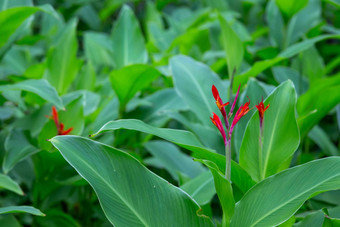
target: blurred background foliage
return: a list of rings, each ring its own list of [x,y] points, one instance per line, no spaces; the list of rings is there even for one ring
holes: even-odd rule
[[[297,94],[296,113],[300,136],[300,146],[291,158],[290,166],[293,166],[327,156],[339,155],[340,104],[340,0],[241,0],[158,0],[152,1],[132,0],[1,0],[0,6],[0,159],[3,171],[0,175],[0,207],[25,205],[37,208],[46,215],[21,207],[26,213],[0,216],[0,226],[111,226],[100,207],[95,193],[86,181],[82,179],[47,140],[57,134],[54,122],[46,116],[51,115],[52,104],[58,108],[60,120],[64,123],[66,128],[73,127],[72,134],[86,136],[94,133],[108,121],[123,118],[139,119],[153,126],[185,129],[194,133],[204,145],[223,154],[223,142],[211,123],[204,99],[214,102],[211,93],[211,84],[218,86],[224,100],[231,98],[231,88],[235,91],[241,83],[241,103],[249,96],[253,105],[272,92],[275,87],[289,78],[293,83]],[[154,172],[191,194],[191,190],[204,182],[208,185],[196,200],[201,204],[206,215],[219,219],[221,212],[213,187],[212,178],[201,164],[191,162],[187,151],[167,142],[157,140],[148,135],[120,129],[114,133],[104,133],[95,139],[127,151]],[[331,208],[339,205],[340,191],[319,195],[305,203],[297,216],[297,221],[302,220],[305,216],[326,206]],[[234,160],[238,160],[243,134],[251,114],[240,122],[234,134],[233,145]],[[190,80],[190,74],[196,78]]]

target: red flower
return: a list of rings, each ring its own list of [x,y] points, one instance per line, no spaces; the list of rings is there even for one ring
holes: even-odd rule
[[[229,113],[228,116],[229,119],[231,117],[237,101],[240,89],[241,84],[240,84],[237,92],[233,103]]]
[[[249,101],[249,102],[247,102],[239,108],[235,115],[230,129],[229,134],[231,136],[233,129],[239,120],[246,114],[250,111],[249,107],[250,101],[249,97],[247,95],[247,97]]]
[[[262,128],[263,119],[264,117],[264,113],[268,108],[270,106],[268,103],[267,107],[264,107],[263,98],[262,96],[262,100],[259,104],[258,102],[258,105],[255,105],[259,112],[260,122],[260,127]]]
[[[225,132],[221,121],[219,117],[214,112],[213,114],[213,118],[210,117],[211,120],[216,127],[217,127],[221,134],[223,138],[225,145],[227,144],[227,141]]]
[[[56,106],[52,106],[52,116],[49,118],[52,118],[54,120],[58,133],[58,135],[66,135],[70,133],[73,129],[72,127],[66,130],[64,130],[64,124],[59,122],[58,113],[55,107]]]
[[[216,104],[224,118],[225,119],[226,119],[226,115],[225,106],[226,106],[230,103],[228,102],[223,104],[223,102],[216,87],[213,84],[212,88],[212,92],[214,97],[216,101]]]

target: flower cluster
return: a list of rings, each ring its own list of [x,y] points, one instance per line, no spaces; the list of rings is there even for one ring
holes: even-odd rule
[[[59,121],[58,113],[54,105],[52,108],[52,116],[47,116],[52,119],[53,119],[57,129],[57,134],[60,135],[66,135],[70,133],[73,129],[72,127],[66,130],[64,130],[64,124]]]
[[[227,132],[226,134],[221,120],[218,116],[217,114],[213,113],[213,117],[211,118],[210,116],[210,118],[216,127],[217,127],[221,134],[224,140],[225,145],[229,144],[231,140],[231,136],[235,126],[243,116],[247,114],[252,108],[251,109],[249,108],[250,100],[248,96],[248,102],[240,106],[235,115],[230,126],[229,121],[232,115],[239,95],[240,87],[240,85],[237,92],[235,98],[228,115],[226,113],[225,106],[229,105],[229,102],[223,103],[223,102],[216,87],[213,84],[212,88],[212,92],[215,99],[216,100],[216,104],[222,115],[224,121]],[[262,101],[256,105],[255,105],[259,112],[260,120],[260,126],[262,130],[262,128],[264,113],[268,108],[269,104],[265,108],[263,103],[263,99],[262,97]]]

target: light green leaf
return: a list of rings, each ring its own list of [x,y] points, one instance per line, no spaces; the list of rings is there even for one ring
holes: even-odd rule
[[[259,139],[260,133],[259,116],[258,111],[256,111],[249,122],[245,132],[240,150],[240,164],[252,177],[255,181],[259,181],[278,172],[281,164],[288,160],[293,154],[297,148],[300,141],[299,136],[299,132],[295,116],[296,95],[293,83],[290,81],[286,81],[276,88],[274,91],[264,102],[265,107],[270,104],[264,115],[263,126],[263,140],[262,138],[263,148],[260,147]]]
[[[220,15],[218,16],[221,27],[222,37],[222,41],[224,49],[226,54],[228,69],[229,78],[231,78],[233,74],[236,75],[241,64],[243,59],[243,52],[244,54],[243,46],[242,42],[238,36],[233,30],[232,28],[225,19],[225,18]]]
[[[125,66],[138,63],[146,63],[148,59],[148,54],[145,45],[143,36],[139,26],[138,21],[133,12],[128,5],[124,5],[121,10],[117,20],[114,26],[111,37],[113,44],[113,58],[117,69],[119,69]]]
[[[154,122],[156,118],[157,119],[164,116],[169,115],[169,113],[186,110],[188,109],[187,105],[184,102],[179,96],[173,88],[165,88],[167,89],[162,89],[144,98],[145,101],[150,103],[152,105],[145,107],[143,107],[140,113],[141,119],[146,122]]]
[[[297,93],[300,95],[306,92],[308,88],[308,82],[307,78],[302,76],[299,72],[289,67],[277,66],[272,68],[273,75],[276,81],[280,83],[282,83],[289,79],[290,80],[292,81],[295,87]]]
[[[156,136],[164,139],[176,144],[177,145],[193,152],[192,156],[199,159],[209,160],[215,163],[218,167],[221,172],[224,173],[226,164],[225,161],[225,156],[215,153],[215,151],[204,147],[192,133],[187,131],[163,128],[157,128],[144,123],[144,122],[134,119],[122,119],[124,120],[111,121],[104,125],[97,133],[91,136],[96,135],[101,132],[110,131],[121,129],[135,130]],[[239,166],[236,162],[232,161],[231,181],[244,193],[250,189],[255,183],[243,168]]]
[[[275,226],[290,218],[303,204],[308,199],[312,196],[324,191],[340,189],[340,157],[330,157],[321,159],[288,169],[264,180],[253,187],[239,202],[236,206],[234,215],[231,222],[231,227],[241,227],[245,226],[249,227],[258,226]]]
[[[100,95],[94,92],[92,92],[85,90],[78,90],[73,92],[72,92],[65,95],[63,97],[64,104],[67,105],[74,100],[80,97],[81,101],[84,111],[84,116],[87,116],[91,114],[96,111],[100,101]]]
[[[214,184],[214,180],[212,175],[210,171],[206,171],[195,178],[191,180],[180,186],[180,188],[186,192],[200,205],[204,205],[210,202],[215,194],[216,194],[216,192]]]
[[[302,52],[301,55],[300,61],[298,63],[298,67],[302,69],[302,75],[303,75],[308,78],[310,83],[312,83],[321,78],[325,75],[325,69],[324,62],[322,58],[315,47],[314,46]]]
[[[308,1],[308,3],[306,7],[305,7],[295,15],[291,18],[287,26],[287,31],[286,35],[285,46],[287,47],[296,42],[300,38],[306,35],[307,32],[318,24],[322,20],[321,15],[321,11],[322,9],[320,0],[306,0]],[[305,0],[304,0],[300,2],[302,2],[307,1]]]
[[[51,102],[53,104],[57,107],[63,109],[64,107],[62,101],[54,87],[50,86],[52,85],[47,81],[43,79],[39,80],[30,79],[32,80],[27,80],[13,84],[7,85],[1,85],[0,87],[0,91],[13,90],[19,90],[31,92],[36,94],[47,101]]]
[[[0,40],[0,48],[5,45],[8,40],[10,37],[19,27],[25,20],[36,12],[40,10],[39,8],[33,7],[24,6],[22,7],[16,7],[5,10],[0,12],[0,35],[1,33]]]
[[[223,212],[222,222],[222,226],[229,226],[230,220],[234,213],[235,205],[235,203],[233,195],[233,191],[231,185],[231,184],[220,171],[216,165],[216,164],[210,161],[206,160],[197,160],[204,164],[209,168],[213,175],[214,179],[215,188],[221,204]]]
[[[276,3],[284,15],[288,18],[295,14],[307,5],[308,1],[309,0],[301,0],[297,1],[291,0],[276,0]]]
[[[5,174],[7,174],[16,164],[25,159],[29,157],[35,153],[39,151],[38,149],[31,144],[28,140],[26,136],[21,130],[15,129],[14,128],[6,139],[5,143],[5,147],[6,151],[2,167]]]
[[[22,190],[18,184],[18,183],[13,180],[8,176],[3,174],[0,174],[0,189],[4,188],[5,189],[12,191],[20,195],[24,195],[23,191]]]
[[[73,19],[64,27],[62,32],[57,41],[55,46],[52,46],[48,53],[47,60],[47,74],[46,79],[58,90],[59,94],[63,94],[67,91],[71,84],[74,80],[80,68],[82,62],[76,57],[77,53],[78,45],[76,36],[76,32],[77,20]]]
[[[46,216],[41,211],[33,207],[29,206],[9,206],[7,207],[1,207],[0,210],[0,214],[17,213],[27,213],[39,216]]]
[[[1,226],[18,227],[22,227],[22,226],[16,218],[12,215],[0,215],[0,224]]]
[[[282,48],[284,43],[285,33],[285,26],[284,21],[280,12],[279,9],[275,3],[275,0],[270,0],[267,5],[266,10],[266,19],[268,24],[270,37],[273,42],[274,42],[275,46]]]
[[[301,136],[305,136],[326,114],[338,104],[340,103],[340,92],[338,92],[340,89],[340,75],[321,79],[314,83],[306,93],[299,97],[297,105],[297,109],[299,116],[298,120]]]
[[[340,219],[333,218],[327,217],[325,217],[324,220],[322,227],[333,227],[340,226]]]
[[[304,227],[317,226],[322,226],[322,225],[324,218],[324,214],[321,210],[319,211],[318,211],[305,217],[302,221],[296,224],[296,227]]]
[[[137,92],[142,90],[149,86],[151,82],[160,76],[160,72],[153,67],[147,65],[138,64],[134,65],[127,66],[121,69],[112,71],[110,77],[111,84],[118,97],[120,104],[121,109],[124,109],[129,100],[134,97]]]
[[[245,91],[242,95],[241,94],[238,102],[240,106],[241,105],[246,102],[248,101],[248,96],[251,101],[252,105],[255,105],[263,99],[267,98],[267,93],[263,86],[256,80],[251,78],[248,83]],[[243,137],[246,130],[247,125],[253,114],[257,109],[255,108],[251,110],[236,124],[232,137],[232,140],[234,140],[234,142],[237,154],[239,156]]]
[[[283,51],[276,57],[272,59],[255,62],[255,64],[247,71],[235,77],[234,80],[233,92],[236,92],[239,84],[246,84],[249,78],[252,77],[256,76],[262,72],[266,69],[279,62],[285,59],[291,58],[292,57],[299,53],[308,49],[314,45],[315,43],[328,39],[340,39],[340,35],[321,35],[314,38],[305,40],[295,44],[289,47]]]
[[[335,156],[339,155],[340,152],[332,142],[327,133],[320,127],[316,125],[308,134],[309,138],[310,138],[321,148],[324,153],[330,156]]]
[[[86,59],[90,61],[96,67],[105,66],[109,66],[113,67],[114,65],[114,61],[113,63],[112,57],[109,51],[111,46],[111,41],[108,35],[100,33],[98,33],[90,31],[91,32],[86,32],[84,35],[84,44]]]
[[[71,214],[64,213],[62,210],[55,208],[51,208],[45,212],[46,214],[46,218],[44,217],[35,219],[35,224],[37,224],[39,226],[58,227],[62,226],[67,227],[81,227],[81,225],[76,221],[74,217],[71,216]]]
[[[200,208],[188,195],[178,188],[170,184],[147,169],[139,162],[134,158],[126,153],[108,146],[85,138],[74,136],[58,136],[51,139],[52,144],[59,150],[64,157],[79,173],[84,178],[90,183],[96,192],[105,214],[112,224],[116,226],[161,226],[165,223],[176,226],[213,226],[210,220],[203,216],[197,216],[196,211]]]
[[[189,57],[179,55],[171,58],[170,63],[170,67],[173,75],[174,81],[174,86],[176,91],[193,112],[198,117],[200,121],[206,125],[213,127],[213,125],[209,117],[212,116],[212,112],[218,113],[218,109],[217,107],[211,91],[213,84],[219,90],[222,100],[227,101],[227,93],[225,88],[220,79],[208,66],[194,60]]]

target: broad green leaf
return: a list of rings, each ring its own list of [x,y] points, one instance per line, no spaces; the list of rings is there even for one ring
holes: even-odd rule
[[[258,111],[255,112],[249,122],[245,132],[240,150],[240,164],[252,177],[255,181],[259,181],[278,172],[280,165],[290,158],[296,150],[300,142],[299,135],[299,131],[296,120],[295,115],[296,95],[293,83],[291,81],[287,81],[276,88],[272,94],[268,96],[264,103],[265,107],[270,104],[269,108],[264,112],[263,129],[264,133],[262,139],[263,147],[260,146],[259,139],[260,133],[259,116]]]
[[[124,120],[111,121],[104,125],[94,136],[101,132],[110,131],[121,129],[135,130],[156,136],[164,139],[176,144],[177,145],[193,152],[192,155],[194,157],[200,159],[208,160],[214,162],[218,167],[221,172],[224,173],[226,164],[225,161],[225,156],[215,153],[215,151],[204,147],[199,141],[192,133],[187,131],[181,130],[162,128],[157,128],[144,123],[144,122],[134,119],[122,119]],[[244,193],[250,189],[255,183],[243,168],[239,166],[236,162],[232,161],[231,181]]]
[[[322,20],[321,15],[321,9],[322,9],[320,0],[306,0],[308,1],[308,5],[305,7],[299,12],[291,18],[287,26],[287,30],[286,34],[285,45],[287,47],[294,43],[299,39],[304,36],[305,36],[307,32],[318,24]],[[307,1],[305,0],[300,1],[302,2]]]
[[[205,28],[206,29],[198,29],[194,28],[187,31],[183,34],[174,39],[169,48],[167,52],[173,51],[172,50],[177,47],[178,48],[180,53],[186,55],[193,55],[199,57],[202,53],[211,49],[211,46],[209,42],[205,42],[210,38],[209,30]],[[166,34],[163,35],[167,38],[169,36]],[[167,32],[171,35],[170,31]]]
[[[170,67],[173,75],[174,83],[175,90],[184,101],[198,118],[204,125],[213,126],[209,117],[212,116],[212,112],[218,113],[218,109],[211,91],[213,84],[219,90],[221,98],[226,102],[227,94],[226,90],[222,83],[220,79],[208,66],[194,60],[189,57],[179,55],[171,58],[170,63]]]
[[[231,184],[220,171],[216,165],[216,164],[210,161],[206,160],[197,160],[204,164],[209,168],[213,175],[215,187],[218,196],[222,207],[223,213],[222,222],[222,226],[229,226],[230,220],[234,213],[235,205],[235,203],[233,195],[233,191],[231,185]]]
[[[51,47],[48,53],[47,60],[47,74],[46,78],[57,90],[61,94],[65,94],[68,89],[75,78],[80,68],[82,62],[76,57],[78,48],[76,33],[77,20],[73,19],[65,26],[55,45]]]
[[[33,207],[29,206],[10,206],[6,207],[1,207],[0,210],[0,214],[18,213],[26,213],[35,215],[40,216],[46,216],[41,211]]]
[[[268,68],[285,59],[284,57],[275,57],[275,58],[267,60],[258,61],[254,63],[252,67],[244,73],[235,77],[234,79],[233,92],[237,92],[237,91],[239,84],[244,85],[246,84],[250,77],[255,77],[262,72]]]
[[[137,92],[142,90],[149,86],[156,78],[160,76],[160,72],[151,66],[138,64],[127,66],[118,70],[111,71],[110,78],[111,84],[114,90],[118,97],[120,104],[122,110],[131,98],[132,99]]]
[[[116,96],[115,98],[107,99],[103,109],[101,109],[96,119],[92,124],[91,127],[93,131],[90,132],[93,133],[99,130],[103,125],[109,121],[114,120],[116,120],[118,116],[119,106],[119,102]]]
[[[96,78],[96,73],[94,67],[91,62],[92,61],[87,61],[87,64],[83,64],[79,73],[74,82],[75,88],[77,90],[90,90],[90,91],[95,89],[97,77]]]
[[[180,188],[186,192],[200,205],[204,205],[210,202],[215,194],[216,194],[216,192],[214,184],[214,180],[212,175],[210,171],[206,171],[195,178],[191,180],[180,186]]]
[[[5,45],[8,40],[10,37],[19,27],[25,20],[36,12],[40,10],[39,8],[35,7],[21,6],[23,7],[16,7],[5,10],[0,12],[0,35],[1,33],[0,40],[0,48]]]
[[[113,31],[111,36],[113,44],[113,59],[117,69],[119,69],[125,66],[138,63],[146,63],[148,59],[148,54],[145,45],[144,40],[138,21],[133,12],[128,5],[124,5],[121,10],[117,20],[114,25]]]
[[[307,5],[308,1],[309,0],[301,0],[297,1],[291,0],[275,0],[276,2],[276,3],[284,15],[288,18],[295,14]]]
[[[322,227],[333,227],[340,226],[340,219],[333,218],[327,217],[325,217],[324,220]]]
[[[238,36],[233,30],[232,28],[225,19],[225,18],[220,15],[218,16],[221,27],[222,37],[222,41],[224,49],[226,54],[228,69],[229,78],[236,75],[241,64],[243,59],[243,52],[244,54],[243,46],[242,42]]]
[[[291,58],[292,57],[299,53],[308,49],[314,45],[315,43],[328,39],[340,39],[340,35],[336,34],[338,35],[321,35],[314,38],[305,40],[295,44],[289,47],[283,51],[276,57],[272,59],[268,60],[258,61],[247,71],[235,77],[234,80],[233,92],[236,92],[239,84],[246,84],[249,78],[252,77],[256,76],[262,72],[266,69],[279,62],[285,59]]]
[[[196,211],[200,208],[188,195],[178,188],[170,184],[147,169],[138,161],[134,158],[126,153],[108,146],[85,138],[74,136],[58,136],[51,139],[52,144],[57,148],[68,162],[77,170],[79,174],[89,182],[96,192],[105,214],[112,224],[116,226],[161,226],[165,223],[177,226],[213,226],[210,220],[203,216],[197,216]]]
[[[335,6],[339,8],[340,8],[340,0],[326,0],[326,2],[330,3]]]
[[[0,189],[4,188],[5,189],[12,191],[20,195],[24,195],[23,191],[22,190],[18,184],[8,176],[3,174],[0,174]]]
[[[13,84],[7,85],[0,85],[0,91],[13,90],[26,91],[31,92],[36,94],[47,101],[51,102],[53,104],[57,107],[63,109],[64,107],[62,101],[54,87],[47,81],[43,79],[39,80],[38,80],[30,79],[32,80],[27,80]]]
[[[84,35],[84,45],[86,58],[96,67],[103,66],[114,66],[114,61],[113,63],[112,57],[109,50],[111,49],[111,42],[109,36],[105,34],[93,32],[91,30],[90,32],[86,32]]]
[[[285,35],[285,26],[284,21],[278,7],[277,6],[275,2],[275,0],[270,0],[267,5],[266,10],[266,19],[268,24],[269,30],[270,38],[275,45],[281,48],[283,47]]]
[[[171,175],[174,179],[178,180],[178,173],[181,173],[188,177],[193,178],[204,172],[205,170],[200,163],[194,162],[191,157],[185,154],[178,149],[174,144],[164,141],[158,141],[152,140],[143,145],[151,154],[161,162],[163,167],[168,170]]]
[[[150,95],[145,98],[145,101],[150,103],[151,105],[142,108],[140,113],[141,119],[146,122],[152,122],[156,119],[160,117],[163,117],[169,113],[186,110],[188,109],[187,105],[184,102],[179,96],[173,88],[167,88],[158,91]]]
[[[308,134],[309,138],[310,138],[321,148],[324,153],[330,156],[335,156],[339,155],[340,152],[332,142],[331,140],[325,131],[320,127],[316,125]]]
[[[25,159],[29,157],[35,153],[39,151],[39,149],[38,149],[31,144],[27,138],[27,137],[21,130],[15,129],[11,131],[5,142],[5,146],[6,152],[4,159],[2,168],[3,168],[4,173],[7,174],[16,164]]]
[[[338,104],[340,103],[340,92],[338,92],[340,88],[340,74],[335,76],[321,79],[314,83],[306,93],[299,97],[297,105],[297,109],[299,116],[298,121],[301,135],[304,136],[332,109]]]
[[[18,227],[22,227],[22,226],[16,218],[12,215],[0,215],[0,224],[1,226]]]
[[[318,211],[314,213],[307,216],[300,222],[296,224],[296,227],[303,227],[318,226],[322,226],[322,225],[324,218],[324,213],[322,211]]]
[[[303,77],[299,72],[291,68],[287,67],[279,66],[277,66],[272,68],[273,75],[276,81],[280,83],[282,83],[288,79],[292,81],[295,87],[297,93],[300,95],[306,92],[308,88],[308,82],[307,78]]]
[[[252,226],[275,226],[290,218],[303,204],[309,198],[319,193],[324,191],[340,189],[340,157],[330,157],[310,162],[303,165],[297,166],[272,176],[257,184],[249,191],[246,194],[235,207],[235,212],[231,222],[231,227]]]
[[[35,219],[37,225],[41,226],[58,227],[62,226],[67,227],[81,227],[81,225],[76,221],[74,217],[73,217],[69,214],[65,213],[61,210],[56,208],[51,208],[45,212],[46,216],[47,217],[40,217]]]
[[[252,105],[255,105],[263,99],[267,98],[267,93],[261,84],[256,80],[251,78],[248,83],[245,92],[241,95],[240,96],[238,103],[238,105],[242,105],[246,102],[248,101],[248,96],[251,101]],[[257,109],[255,108],[251,110],[236,124],[232,137],[232,140],[234,140],[236,151],[237,156],[241,155],[240,154],[240,149],[242,142],[243,137],[246,130],[247,125],[253,114]]]
[[[84,116],[87,116],[95,112],[99,104],[100,100],[100,95],[99,95],[96,93],[85,90],[78,90],[73,92],[72,92],[65,95],[63,97],[64,104],[67,105],[72,101],[80,97],[81,102],[84,110]]]
[[[325,69],[324,62],[322,58],[315,47],[312,47],[301,53],[301,55],[302,55],[298,64],[302,70],[302,75],[303,75],[308,78],[310,83],[312,83],[323,77],[325,74]]]

